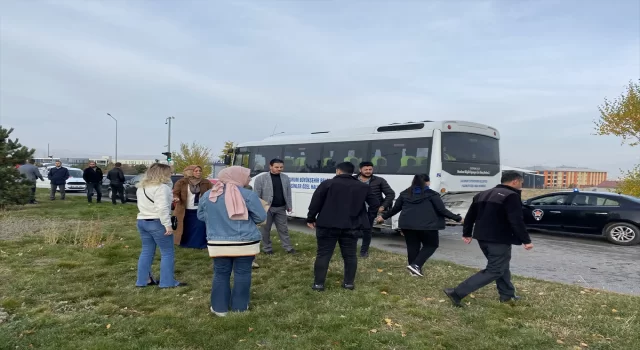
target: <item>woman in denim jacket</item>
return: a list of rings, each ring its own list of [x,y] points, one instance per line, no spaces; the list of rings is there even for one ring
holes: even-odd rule
[[[214,272],[211,295],[211,304],[210,311],[218,316],[226,316],[228,310],[242,312],[248,309],[250,294],[252,263],[255,257],[260,251],[261,234],[257,225],[265,220],[267,215],[257,195],[253,191],[242,188],[250,182],[250,173],[249,169],[237,166],[232,166],[221,171],[218,177],[218,181],[211,190],[204,193],[203,198],[198,207],[198,219],[206,223],[207,243],[209,254],[213,259]],[[234,285],[232,290],[230,286],[230,279],[232,270],[234,274]]]

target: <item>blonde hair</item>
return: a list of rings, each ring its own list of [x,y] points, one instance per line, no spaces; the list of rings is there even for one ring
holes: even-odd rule
[[[157,163],[153,163],[147,171],[140,182],[135,187],[142,188],[159,185],[166,184],[171,180],[171,176],[172,170],[170,166],[165,164]]]

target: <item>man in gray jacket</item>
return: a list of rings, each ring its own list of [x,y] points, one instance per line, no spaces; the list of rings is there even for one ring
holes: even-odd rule
[[[273,250],[270,235],[272,224],[275,223],[278,232],[284,249],[290,254],[296,253],[290,241],[287,224],[287,213],[290,213],[292,209],[292,200],[290,180],[288,176],[282,172],[284,168],[283,160],[277,159],[270,160],[270,172],[258,175],[255,179],[254,186],[254,190],[260,198],[267,202],[270,206],[268,211],[266,224],[261,228],[262,234],[263,251],[267,254],[273,254]]]
[[[37,201],[35,199],[36,187],[36,183],[37,179],[44,181],[43,177],[38,169],[35,165],[35,160],[31,159],[23,165],[18,168],[19,173],[25,177],[25,178],[33,183],[31,189],[29,204],[37,204]]]

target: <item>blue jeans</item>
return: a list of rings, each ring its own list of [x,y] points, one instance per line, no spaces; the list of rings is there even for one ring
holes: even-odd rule
[[[159,288],[165,288],[177,286],[179,282],[174,279],[174,252],[173,235],[165,236],[166,229],[161,223],[159,219],[154,220],[137,220],[137,226],[140,233],[142,244],[142,248],[139,259],[136,286],[141,287],[147,286],[148,280],[151,275],[152,265],[157,245],[160,249],[161,259],[160,267]]]
[[[213,259],[214,274],[213,278],[211,296],[211,305],[214,311],[220,313],[227,313],[230,307],[232,311],[242,312],[247,310],[250,297],[250,291],[252,275],[252,263],[255,256],[249,256],[245,257],[218,257]],[[230,283],[232,269],[234,273],[234,282],[233,291],[231,290]]]

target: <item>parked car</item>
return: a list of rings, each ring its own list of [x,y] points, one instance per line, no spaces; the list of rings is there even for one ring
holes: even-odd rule
[[[578,234],[601,235],[607,238],[610,242],[620,245],[634,245],[640,243],[640,198],[620,194],[601,192],[575,192],[557,192],[536,197],[523,201],[523,208],[525,223],[528,229],[533,230]]]
[[[125,197],[127,201],[137,201],[137,197],[136,195],[137,189],[136,185],[142,178],[145,174],[141,174],[133,177],[125,181],[124,188]],[[179,179],[183,178],[183,175],[172,175],[171,178],[172,181],[171,186],[173,186]]]
[[[102,192],[107,194],[108,198],[111,198],[112,194],[112,191],[110,187],[110,180],[107,179],[105,174],[105,176],[103,176],[102,185]],[[135,175],[124,175],[125,179],[125,181],[129,180],[135,177]]]

